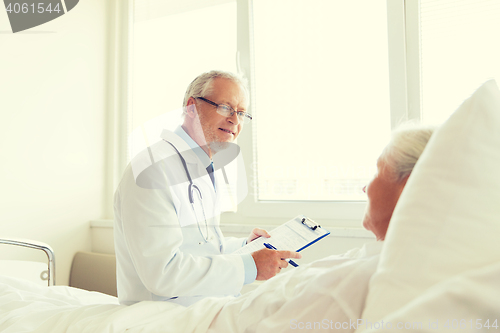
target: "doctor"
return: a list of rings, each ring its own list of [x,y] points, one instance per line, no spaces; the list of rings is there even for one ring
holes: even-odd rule
[[[115,218],[114,234],[117,263],[117,288],[120,302],[127,305],[146,300],[170,301],[187,306],[207,296],[219,296],[238,295],[243,285],[257,280],[268,280],[289,264],[284,259],[301,257],[299,253],[264,249],[245,255],[237,255],[232,252],[259,237],[270,237],[265,230],[255,228],[246,239],[224,237],[219,227],[220,213],[220,190],[224,184],[224,178],[211,158],[235,141],[245,123],[252,119],[246,111],[248,100],[248,91],[243,80],[234,74],[220,71],[211,71],[200,75],[189,85],[184,98],[184,122],[173,132],[164,130],[161,135],[162,140],[142,152],[131,161],[116,191],[114,204]]]

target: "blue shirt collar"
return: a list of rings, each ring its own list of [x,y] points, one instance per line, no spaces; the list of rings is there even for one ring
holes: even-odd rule
[[[195,153],[205,167],[205,168],[209,166],[212,162],[210,158],[206,152],[188,135],[182,127],[183,126],[178,126],[174,131],[175,134],[182,138]]]

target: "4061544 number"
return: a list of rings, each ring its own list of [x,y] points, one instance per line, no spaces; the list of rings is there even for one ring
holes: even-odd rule
[[[45,12],[49,12],[50,13],[55,12],[60,13],[62,10],[58,2],[53,8],[51,2],[46,5],[43,3],[38,3],[36,7],[34,3],[30,4],[26,3],[9,3],[5,10],[9,13],[17,13],[15,14],[22,13],[26,14],[29,13],[37,13],[41,14]]]

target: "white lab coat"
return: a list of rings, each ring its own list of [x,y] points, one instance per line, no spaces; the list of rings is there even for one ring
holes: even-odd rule
[[[119,301],[123,304],[131,304],[144,300],[166,300],[185,305],[189,305],[204,297],[238,295],[244,283],[244,265],[241,256],[229,254],[243,245],[244,238],[224,238],[219,227],[220,213],[220,197],[215,191],[208,173],[196,155],[180,137],[169,131],[163,131],[161,140],[134,158],[127,168],[115,194],[115,225],[114,232],[117,263],[117,285]],[[183,156],[193,181],[201,190],[205,215],[208,222],[208,243],[202,236],[188,196],[188,182],[186,172],[180,158],[167,141],[171,142]],[[218,180],[224,178],[215,172],[216,186],[222,185]],[[200,226],[205,233],[204,218],[199,218]],[[196,200],[196,210],[200,216],[199,200]]]

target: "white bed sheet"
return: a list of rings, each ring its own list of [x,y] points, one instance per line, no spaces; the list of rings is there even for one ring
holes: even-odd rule
[[[376,270],[383,242],[374,242],[365,245],[362,249],[356,249],[339,256],[331,256],[300,267],[284,274],[280,274],[258,287],[255,291],[245,294],[226,303],[213,322],[210,327],[209,332],[267,332],[272,333],[314,330],[333,330],[341,332],[353,332],[356,327],[351,325],[361,317],[368,291],[369,280]]]
[[[240,297],[207,298],[187,308],[179,305],[167,302],[142,302],[129,306],[119,305],[115,297],[68,287],[44,287],[14,278],[0,276],[0,331],[5,333],[14,332],[36,332],[40,333],[77,332],[109,333],[134,332],[274,332],[295,331],[301,327],[320,322],[324,325],[333,325],[337,322],[346,322],[360,318],[367,292],[369,280],[377,266],[381,243],[373,243],[366,248],[351,251],[345,255],[329,257],[284,273],[262,284],[259,288]],[[342,331],[353,331],[352,326]]]
[[[179,305],[166,302],[141,302],[131,306],[117,305],[117,298],[98,293],[85,291],[69,287],[44,287],[25,281],[9,277],[0,276],[0,332],[7,333],[35,332],[40,333],[79,332],[107,333],[130,332],[205,332],[216,314],[227,300],[210,298],[197,303],[196,307],[188,308]]]

